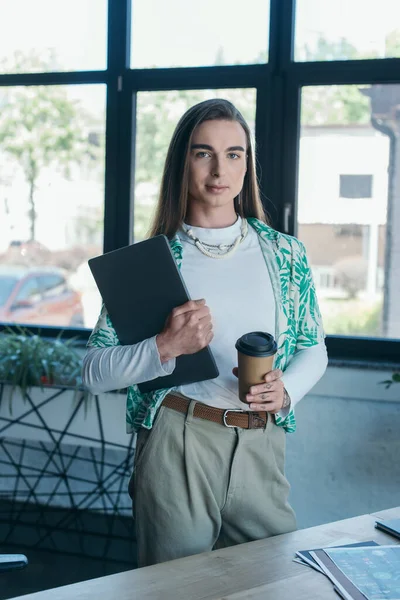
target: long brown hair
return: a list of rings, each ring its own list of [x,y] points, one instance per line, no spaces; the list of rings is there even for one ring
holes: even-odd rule
[[[267,223],[267,221],[261,201],[255,167],[255,155],[249,126],[237,108],[230,102],[224,99],[210,99],[197,104],[186,111],[179,121],[173,134],[168,150],[163,173],[159,197],[153,222],[148,237],[163,234],[172,239],[185,219],[187,210],[189,177],[189,151],[194,130],[204,121],[213,120],[222,120],[237,121],[243,128],[246,134],[247,142],[247,169],[244,179],[243,187],[240,193],[234,200],[235,211],[242,217],[255,217]]]

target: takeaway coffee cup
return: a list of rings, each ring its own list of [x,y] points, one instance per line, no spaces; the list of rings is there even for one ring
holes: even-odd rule
[[[238,352],[238,375],[239,397],[242,402],[246,402],[246,396],[249,392],[249,388],[253,385],[265,382],[264,376],[273,369],[274,356],[277,350],[277,345],[275,339],[271,334],[264,332],[251,332],[245,334],[237,340],[235,346]]]

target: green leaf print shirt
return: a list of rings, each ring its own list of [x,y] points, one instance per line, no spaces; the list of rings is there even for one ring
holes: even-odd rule
[[[275,298],[276,308],[276,327],[278,347],[274,367],[284,371],[295,352],[324,342],[324,332],[311,272],[307,259],[304,245],[294,237],[280,233],[255,218],[247,218],[248,222],[258,234],[263,256],[268,269]],[[137,385],[131,385],[127,392],[126,419],[128,433],[138,431],[140,427],[151,428],[156,413],[166,395],[172,390],[162,389],[142,394]],[[104,306],[101,314],[88,342],[88,347],[99,348],[119,345],[119,340]],[[285,417],[275,414],[276,425],[283,427],[286,432],[294,432],[297,426],[293,409]],[[169,243],[177,264],[181,267],[183,256],[183,251],[179,236],[175,235]]]

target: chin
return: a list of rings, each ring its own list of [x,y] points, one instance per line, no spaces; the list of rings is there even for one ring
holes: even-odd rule
[[[202,203],[211,206],[229,206],[234,204],[234,198],[231,197],[223,194],[221,195],[210,195],[208,194],[202,197]]]

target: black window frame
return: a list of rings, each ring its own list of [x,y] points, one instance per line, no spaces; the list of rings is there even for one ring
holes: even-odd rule
[[[270,12],[268,64],[141,69],[130,69],[131,3],[135,0],[108,0],[107,69],[99,71],[0,75],[0,86],[76,84],[107,84],[104,222],[104,253],[131,243],[134,215],[133,197],[135,164],[134,148],[136,127],[136,94],[145,91],[178,90],[251,87],[256,89],[256,139],[261,197],[275,229],[296,236],[297,192],[300,127],[300,100],[302,88],[306,86],[351,84],[400,83],[400,58],[315,62],[294,62],[295,0],[270,0]],[[328,335],[327,340],[328,352],[331,359],[398,363],[400,340],[394,339]],[[65,338],[75,336],[85,342],[90,334],[88,329],[70,329],[64,331]],[[33,332],[40,332],[51,338],[60,334],[60,327],[28,327]],[[9,325],[0,323],[0,331]]]

